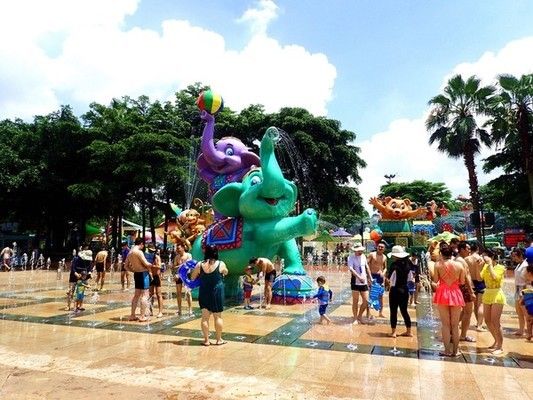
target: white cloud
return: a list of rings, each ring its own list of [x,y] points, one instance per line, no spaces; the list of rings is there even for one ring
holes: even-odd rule
[[[425,130],[425,122],[429,109],[425,109],[423,116],[417,119],[399,119],[392,122],[386,131],[378,133],[359,144],[362,150],[362,157],[367,163],[367,168],[361,171],[362,183],[359,188],[367,210],[372,209],[367,203],[369,198],[378,194],[380,186],[386,183],[385,174],[396,174],[395,182],[408,182],[417,179],[422,179],[434,182],[444,182],[455,197],[460,194],[469,196],[468,175],[462,159],[454,160],[437,151],[435,147],[428,144],[429,133]],[[442,88],[451,76],[460,73],[465,78],[471,75],[476,75],[481,78],[484,84],[494,84],[499,74],[508,73],[517,76],[533,72],[533,36],[508,43],[505,47],[496,53],[488,52],[473,63],[462,63],[455,67],[452,72],[443,79]],[[493,152],[489,149],[484,149],[476,159],[479,184],[484,184],[498,176],[500,172],[495,170],[490,174],[482,173],[481,160]]]
[[[258,0],[258,8],[248,8],[245,12],[237,21],[250,23],[251,29],[254,34],[259,35],[265,35],[269,23],[277,17],[278,10],[278,6],[271,0]]]
[[[11,40],[0,40],[0,118],[30,118],[34,115],[54,111],[59,105],[70,101],[86,106],[93,101],[108,103],[113,97],[147,95],[154,99],[166,100],[173,98],[173,93],[197,81],[204,82],[223,95],[226,105],[237,111],[251,103],[261,103],[270,113],[284,106],[301,106],[316,114],[325,115],[327,102],[331,99],[336,70],[324,54],[308,52],[305,48],[295,45],[283,45],[266,35],[267,25],[277,16],[278,6],[271,0],[260,0],[255,7],[245,11],[239,21],[249,23],[253,33],[244,48],[238,51],[228,50],[224,38],[216,32],[179,20],[163,20],[161,32],[136,27],[126,30],[123,25],[125,16],[136,13],[139,0],[59,0],[43,2],[39,0],[11,0],[0,3],[0,35]]]

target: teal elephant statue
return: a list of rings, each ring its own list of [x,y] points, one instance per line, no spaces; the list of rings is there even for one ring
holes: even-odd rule
[[[244,176],[241,182],[229,183],[217,191],[213,197],[213,207],[222,214],[229,217],[211,225],[204,233],[201,239],[195,241],[192,250],[192,255],[195,260],[203,260],[203,249],[206,244],[216,245],[219,251],[219,258],[226,263],[229,273],[225,280],[227,296],[239,295],[241,289],[238,284],[238,279],[243,273],[251,257],[265,257],[271,259],[276,256],[284,260],[284,275],[289,276],[306,276],[295,238],[313,233],[317,227],[317,213],[312,209],[307,209],[297,216],[288,216],[295,207],[298,192],[295,184],[284,177],[275,155],[275,145],[280,135],[276,128],[270,127],[262,138],[260,149],[261,168],[253,168]],[[308,284],[304,291],[313,289]]]

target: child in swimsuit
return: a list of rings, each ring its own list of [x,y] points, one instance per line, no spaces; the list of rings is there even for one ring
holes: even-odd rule
[[[86,272],[82,272],[78,279],[76,283],[75,290],[75,308],[76,312],[84,311],[83,304],[85,293],[85,288],[89,288],[88,279],[91,277]]]
[[[331,319],[325,314],[328,305],[332,298],[332,292],[326,284],[326,279],[322,276],[317,277],[317,283],[319,287],[317,294],[312,297],[318,300],[319,304],[319,310],[320,319],[319,321],[322,325],[325,321],[327,324],[331,323]]]
[[[253,266],[248,265],[245,270],[245,274],[243,278],[244,303],[244,309],[249,310],[254,308],[250,305],[251,295],[253,290],[253,286],[259,282],[259,279],[255,279],[251,274],[253,270]]]

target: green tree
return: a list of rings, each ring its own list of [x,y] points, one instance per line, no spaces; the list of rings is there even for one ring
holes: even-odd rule
[[[0,203],[4,203],[13,218],[20,223],[23,230],[37,231],[39,237],[45,237],[47,251],[62,250],[67,244],[67,234],[73,222],[81,218],[87,218],[92,212],[91,204],[73,197],[67,188],[76,182],[81,171],[85,170],[88,160],[81,151],[92,139],[68,106],[63,106],[60,110],[44,116],[38,116],[30,123],[4,121],[1,125],[0,130],[3,144],[0,151],[12,159],[9,165],[1,169],[2,179],[8,181],[8,191],[4,196],[0,195]],[[83,226],[79,231],[83,233]]]
[[[470,190],[470,195],[475,212],[480,212],[480,201],[478,180],[476,172],[475,155],[479,153],[482,145],[491,145],[491,138],[488,132],[478,124],[477,117],[488,113],[495,90],[493,86],[481,86],[478,78],[473,76],[464,81],[461,75],[456,75],[449,80],[442,94],[437,95],[430,100],[431,112],[426,121],[426,128],[430,133],[429,144],[438,143],[437,149],[452,158],[462,158],[468,172],[468,179]],[[476,231],[477,240],[481,241],[481,233],[479,227]]]
[[[153,240],[155,240],[154,228],[155,224],[156,206],[162,197],[169,201],[169,195],[182,195],[175,191],[185,185],[175,185],[174,180],[184,182],[184,164],[188,161],[186,157],[189,147],[188,126],[182,123],[173,106],[168,103],[163,105],[158,102],[151,104],[148,97],[142,96],[137,99],[125,97],[120,100],[113,100],[109,107],[92,103],[91,109],[84,117],[90,131],[94,131],[97,139],[86,148],[91,157],[89,180],[84,184],[75,186],[76,192],[81,194],[91,190],[97,190],[97,195],[108,200],[108,212],[115,221],[121,217],[128,202],[139,204],[143,211],[142,218],[144,223],[147,209]],[[119,224],[113,222],[114,227]]]
[[[455,211],[459,209],[459,205],[452,199],[451,191],[447,188],[445,183],[439,182],[435,183],[422,180],[415,180],[411,182],[395,182],[381,186],[379,196],[384,197],[389,196],[395,198],[407,198],[421,206],[422,206],[428,201],[434,200],[439,205],[444,204],[450,210]]]
[[[498,144],[502,145],[497,153],[487,158],[484,168],[488,173],[498,167],[502,167],[506,174],[522,174],[527,177],[529,197],[528,209],[533,210],[533,74],[522,75],[519,79],[510,75],[500,75],[499,80],[499,91],[496,97],[497,105],[492,111],[492,117],[487,124],[491,128],[494,140]]]

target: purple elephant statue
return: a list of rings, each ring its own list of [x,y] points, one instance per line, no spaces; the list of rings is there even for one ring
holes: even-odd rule
[[[197,166],[199,175],[208,185],[208,194],[210,202],[215,193],[226,184],[234,182],[240,182],[245,174],[254,166],[260,166],[260,160],[258,156],[252,152],[238,139],[234,137],[226,137],[222,138],[215,143],[214,138],[214,128],[215,120],[214,116],[205,111],[201,111],[201,117],[205,124],[202,136],[201,145],[201,153],[197,160]],[[215,212],[215,220],[221,219],[222,215]]]

